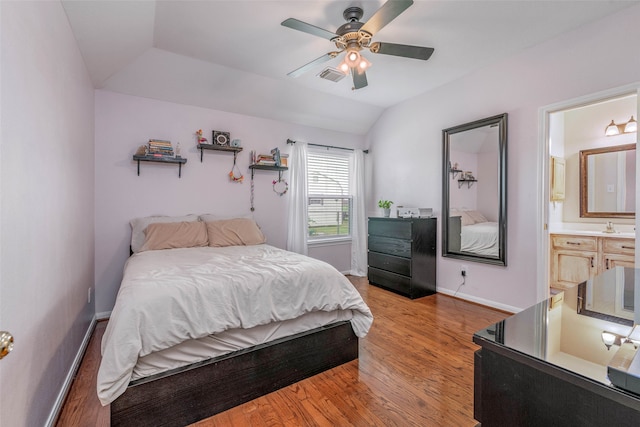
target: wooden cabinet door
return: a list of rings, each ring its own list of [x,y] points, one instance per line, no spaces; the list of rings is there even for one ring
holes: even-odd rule
[[[570,287],[578,284],[592,277],[596,274],[598,265],[597,252],[577,251],[565,250],[559,249],[552,252],[551,268],[552,286],[559,287]]]
[[[604,254],[603,259],[602,272],[617,267],[626,267],[635,268],[635,257],[627,255],[613,254]]]

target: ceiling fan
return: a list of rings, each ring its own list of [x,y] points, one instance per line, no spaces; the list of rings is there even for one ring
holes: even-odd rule
[[[361,50],[368,49],[375,54],[383,54],[423,60],[428,60],[434,51],[432,48],[383,42],[372,42],[372,37],[381,29],[388,24],[413,4],[413,0],[388,0],[384,5],[380,7],[366,23],[359,22],[363,15],[363,10],[359,7],[349,7],[343,13],[343,17],[347,22],[338,28],[335,33],[315,26],[293,18],[289,18],[282,22],[281,25],[330,40],[338,50],[327,53],[287,74],[292,77],[297,77],[317,65],[332,59],[345,52],[345,57],[339,66],[339,70],[345,74],[351,73],[353,80],[353,89],[359,89],[367,86],[366,70],[371,64],[365,57],[360,54]]]

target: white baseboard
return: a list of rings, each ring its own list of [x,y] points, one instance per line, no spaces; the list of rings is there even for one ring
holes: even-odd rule
[[[112,312],[113,311],[106,311],[108,312],[104,312],[96,313],[96,320],[99,321],[105,320],[109,319]]]
[[[59,416],[65,400],[73,382],[73,380],[78,370],[97,322],[96,316],[94,316],[91,321],[88,329],[86,332],[80,347],[69,370],[62,387],[58,395],[53,408],[45,425],[48,427],[53,427]]]
[[[482,305],[498,309],[504,311],[512,313],[517,313],[523,310],[522,308],[507,305],[498,303],[494,301],[488,300],[474,296],[462,293],[455,293],[453,290],[437,288],[437,292],[469,301]]]

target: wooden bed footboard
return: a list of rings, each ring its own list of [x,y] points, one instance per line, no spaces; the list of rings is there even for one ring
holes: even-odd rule
[[[125,392],[111,404],[111,426],[183,426],[211,416],[321,372],[358,358],[358,341],[348,320],[336,323],[215,358],[132,382]]]

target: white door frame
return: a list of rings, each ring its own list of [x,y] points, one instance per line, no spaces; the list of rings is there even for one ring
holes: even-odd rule
[[[537,180],[538,184],[537,199],[537,221],[536,225],[538,254],[537,259],[537,266],[538,276],[536,294],[536,300],[541,301],[548,298],[549,280],[549,256],[550,258],[548,231],[550,178],[549,169],[549,117],[551,113],[583,106],[634,93],[638,94],[638,102],[637,111],[640,111],[640,81],[631,84],[544,106],[539,109],[538,128],[538,155]],[[640,174],[636,174],[636,194],[640,194]],[[636,215],[636,241],[638,240],[639,228],[639,219]],[[636,212],[640,212],[640,198],[636,196]],[[636,251],[636,265],[640,265],[640,251]],[[639,164],[640,155],[636,149],[636,164]]]

